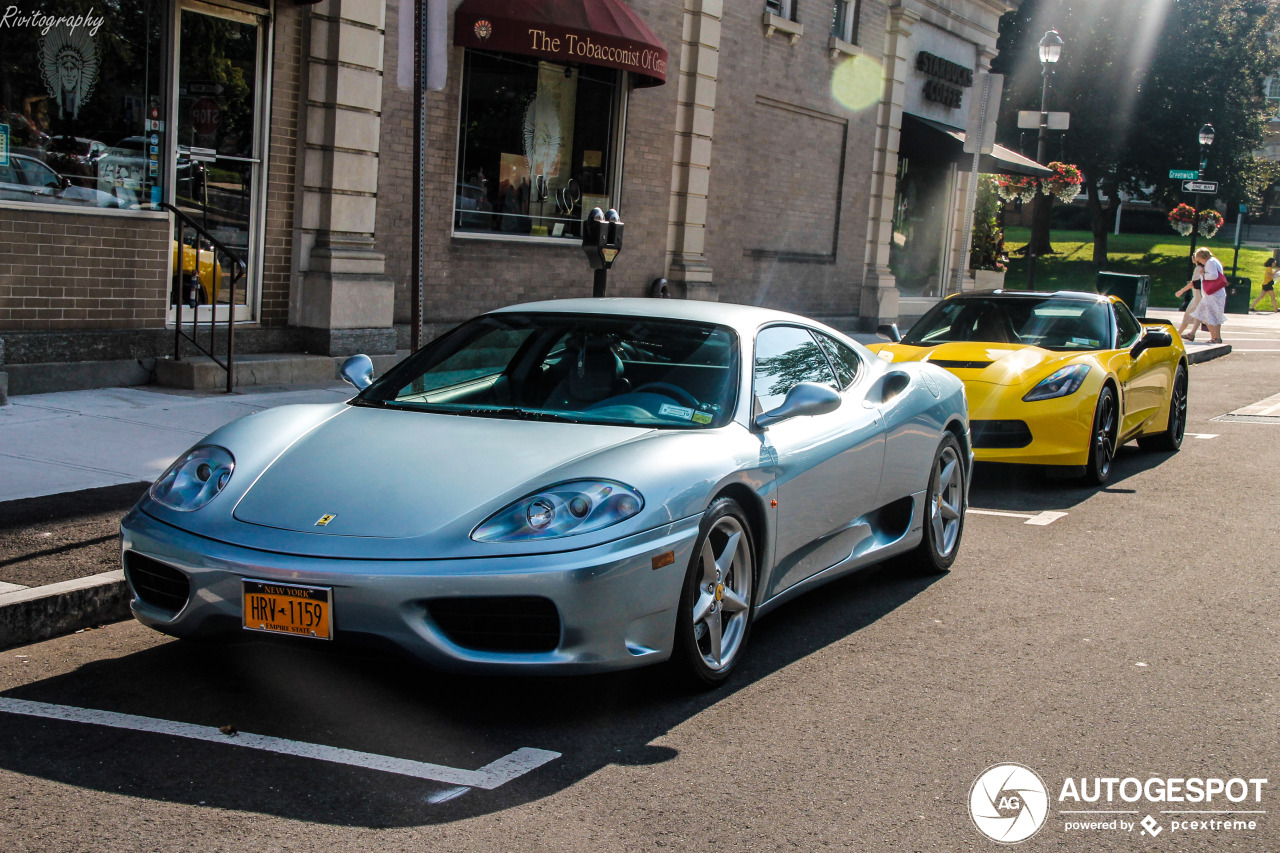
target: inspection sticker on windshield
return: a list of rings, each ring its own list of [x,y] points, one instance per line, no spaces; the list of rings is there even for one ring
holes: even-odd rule
[[[659,415],[688,420],[692,420],[695,413],[693,409],[667,404],[663,404],[659,410]]]
[[[703,412],[698,412],[693,415],[692,419],[695,423],[702,424],[708,424],[712,422],[713,418],[711,414]]]

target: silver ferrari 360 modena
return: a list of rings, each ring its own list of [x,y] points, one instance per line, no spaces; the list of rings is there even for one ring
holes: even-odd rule
[[[949,570],[960,546],[971,459],[964,387],[952,374],[926,363],[887,363],[835,330],[796,315],[747,306],[659,299],[569,299],[512,306],[471,319],[429,344],[373,382],[368,358],[350,358],[342,371],[361,391],[346,403],[288,406],[255,413],[218,429],[176,460],[122,521],[123,563],[138,620],[171,636],[281,635],[337,644],[381,643],[439,668],[535,673],[603,671],[670,660],[677,671],[709,685],[723,681],[743,657],[753,619],[816,585],[891,557],[924,571]]]

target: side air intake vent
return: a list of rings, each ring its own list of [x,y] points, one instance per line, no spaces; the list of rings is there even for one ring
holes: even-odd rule
[[[144,555],[128,550],[124,556],[124,567],[126,579],[134,593],[141,601],[176,615],[184,608],[190,593],[190,583],[186,575],[174,568]]]

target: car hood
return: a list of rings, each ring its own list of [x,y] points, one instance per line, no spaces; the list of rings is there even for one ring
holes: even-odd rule
[[[894,363],[909,361],[928,362],[948,370],[967,383],[976,382],[1013,387],[1029,387],[1057,369],[1079,358],[1082,351],[1059,352],[1032,346],[977,342],[955,342],[935,346],[923,347],[900,344],[875,345],[871,348],[879,353],[892,353]]]
[[[319,535],[393,539],[425,537],[475,515],[478,510],[495,511],[507,502],[546,485],[545,475],[575,459],[633,439],[647,430],[614,426],[601,427],[434,414],[412,411],[350,407],[299,438],[266,466],[237,504],[232,515],[239,521],[282,530]]]

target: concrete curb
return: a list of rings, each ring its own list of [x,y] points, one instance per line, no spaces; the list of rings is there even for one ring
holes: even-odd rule
[[[29,644],[82,629],[129,618],[131,597],[121,569],[79,579],[0,594],[0,649]]]
[[[1232,346],[1228,344],[1216,344],[1193,350],[1188,350],[1188,360],[1189,364],[1198,364],[1224,356],[1232,352]]]

